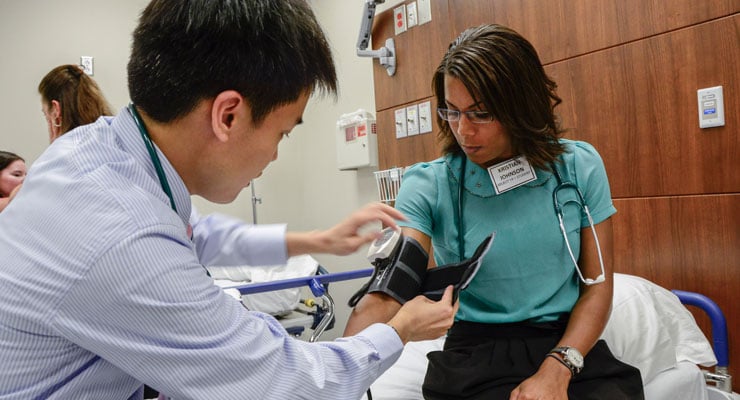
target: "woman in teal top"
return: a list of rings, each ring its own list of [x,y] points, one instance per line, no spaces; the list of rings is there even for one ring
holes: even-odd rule
[[[555,92],[556,84],[545,73],[534,47],[516,32],[500,25],[484,25],[464,31],[450,46],[435,73],[432,84],[437,99],[439,132],[444,156],[434,161],[414,165],[405,173],[395,206],[409,219],[400,223],[404,234],[417,240],[435,259],[430,267],[455,263],[471,256],[480,242],[491,233],[496,233],[493,243],[471,285],[460,293],[460,307],[442,352],[431,352],[423,392],[426,399],[643,399],[640,371],[615,359],[600,336],[608,320],[612,297],[612,226],[610,217],[615,213],[604,165],[597,151],[588,143],[564,139],[553,109],[562,101]],[[345,332],[349,335],[373,321],[384,320],[401,306],[384,294],[372,293],[364,297],[353,312]]]

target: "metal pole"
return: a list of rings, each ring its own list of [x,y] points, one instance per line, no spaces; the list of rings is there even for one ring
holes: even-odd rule
[[[250,180],[251,194],[252,194],[251,199],[253,215],[253,224],[257,224],[257,203],[261,204],[262,200],[262,199],[256,196],[255,191],[254,180],[252,180],[251,182]]]

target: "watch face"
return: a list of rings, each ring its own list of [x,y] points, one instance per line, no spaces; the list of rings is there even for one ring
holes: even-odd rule
[[[568,348],[566,351],[565,357],[577,368],[582,368],[583,366],[583,358],[579,351],[573,348]]]

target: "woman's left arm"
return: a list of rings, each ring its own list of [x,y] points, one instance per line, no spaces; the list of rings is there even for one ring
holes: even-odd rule
[[[613,271],[612,267],[613,239],[612,218],[608,218],[595,226],[596,231],[603,258],[605,281],[600,283],[591,285],[581,284],[581,294],[572,311],[567,328],[558,345],[573,347],[579,350],[584,356],[590,351],[601,335],[609,318],[612,300],[613,288]],[[569,369],[553,357],[546,357],[536,374],[524,381],[512,392],[511,399],[540,398],[535,393],[547,394],[548,396],[559,395],[551,398],[558,398],[567,399],[567,388],[571,378],[571,373]],[[601,268],[595,239],[591,233],[590,227],[584,227],[581,232],[581,250],[579,262],[579,266],[585,277],[595,279],[601,272]]]

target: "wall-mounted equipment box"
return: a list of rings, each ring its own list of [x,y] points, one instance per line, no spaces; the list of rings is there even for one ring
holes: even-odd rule
[[[350,170],[367,167],[377,167],[378,163],[378,158],[376,124],[375,117],[370,113],[362,109],[360,109],[354,112],[341,115],[337,122],[337,133],[336,137],[337,153],[337,162],[339,170]]]

